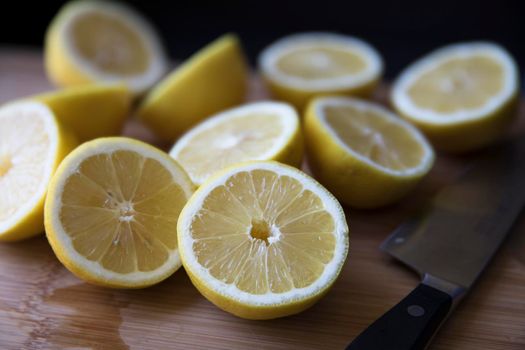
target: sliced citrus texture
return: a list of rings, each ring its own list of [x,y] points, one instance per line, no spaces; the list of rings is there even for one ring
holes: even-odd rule
[[[275,97],[291,103],[301,110],[311,98],[317,95],[336,94],[347,94],[361,96],[366,96],[370,95],[382,75],[383,65],[381,57],[376,50],[367,43],[357,38],[331,33],[308,33],[296,34],[281,39],[267,47],[259,57],[259,67],[262,75]]]
[[[244,101],[247,89],[248,70],[238,38],[232,34],[227,34],[217,39],[202,49],[178,67],[149,93],[137,111],[137,116],[160,137],[168,141],[173,141],[192,126],[205,118],[225,109],[238,105]]]
[[[308,161],[316,178],[323,184],[340,200],[348,205],[360,208],[373,208],[393,203],[408,193],[431,169],[435,156],[432,148],[421,132],[411,125],[377,104],[347,97],[320,97],[313,100],[307,108],[304,128]]]
[[[213,173],[235,163],[253,160],[275,160],[295,166],[300,168],[303,152],[303,147],[301,129],[298,116],[294,109],[287,104],[275,102],[257,102],[228,110],[216,115],[196,126],[183,136],[174,146],[170,152],[171,156],[181,164],[196,185],[200,185]]]
[[[132,97],[128,89],[125,85],[101,85],[96,84],[76,87],[68,88],[35,96],[33,98],[46,104],[54,113],[60,122],[76,134],[77,138],[81,142],[104,136],[112,136],[120,134],[122,128],[126,119],[130,112]]]
[[[181,266],[177,244],[177,234],[176,225],[179,214],[193,190],[193,185],[183,169],[165,153],[143,142],[121,137],[98,139],[84,143],[63,160],[51,182],[45,205],[45,227],[48,240],[57,257],[71,272],[90,283],[117,288],[143,288],[164,280]]]
[[[48,185],[54,172],[63,158],[76,144],[74,137],[62,128],[50,109],[43,104],[31,101],[21,101],[6,105],[0,108],[0,241],[14,241],[24,239],[44,232],[44,202]]]
[[[200,187],[182,211],[178,223],[178,241],[183,264],[193,283],[204,296],[220,308],[237,316],[252,319],[269,319],[293,314],[301,311],[312,305],[326,293],[338,276],[345,261],[348,250],[348,229],[343,210],[335,198],[312,178],[295,168],[276,162],[248,162],[223,170]]]
[[[501,136],[516,114],[519,87],[517,66],[508,52],[498,45],[485,42],[471,42],[451,45],[437,50],[420,59],[404,70],[394,84],[392,91],[392,102],[399,114],[418,126],[439,149],[455,152],[470,151],[487,145],[496,140]]]
[[[63,87],[99,82],[125,82],[135,94],[141,94],[161,78],[167,69],[167,59],[159,38],[151,24],[137,12],[123,3],[92,0],[81,0],[68,3],[58,13],[48,29],[45,41],[45,65],[48,76],[57,85]]]

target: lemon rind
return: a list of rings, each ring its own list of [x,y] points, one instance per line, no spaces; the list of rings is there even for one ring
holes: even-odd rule
[[[196,52],[185,61],[177,66],[152,89],[140,104],[137,114],[140,115],[141,109],[146,108],[150,105],[163,98],[166,91],[172,86],[185,78],[192,73],[192,68],[196,66],[200,66],[206,63],[206,61],[209,57],[219,53],[226,48],[233,47],[240,47],[240,42],[236,34],[232,33],[226,33],[206,45]]]
[[[405,116],[414,120],[439,125],[444,125],[473,120],[481,119],[498,111],[501,107],[515,96],[518,88],[518,71],[516,63],[507,51],[500,45],[484,41],[453,44],[440,48],[421,58],[405,69],[393,84],[391,99],[398,111]],[[407,91],[421,75],[451,59],[471,57],[481,55],[489,57],[500,63],[503,69],[504,83],[503,89],[497,94],[489,98],[483,106],[475,109],[465,109],[451,113],[439,113],[432,109],[418,107],[408,95]]]
[[[337,278],[345,262],[348,252],[348,228],[343,209],[333,195],[315,180],[296,168],[273,161],[253,161],[238,164],[225,169],[217,173],[195,192],[179,216],[178,226],[178,233],[179,247],[184,266],[199,283],[225,298],[230,299],[249,307],[275,307],[284,306],[301,302],[314,298],[326,292]],[[225,184],[228,179],[236,173],[250,170],[265,170],[274,171],[280,176],[289,176],[299,180],[305,190],[309,190],[316,194],[322,200],[326,210],[331,214],[334,219],[335,225],[334,234],[336,241],[333,259],[328,263],[320,277],[310,286],[302,288],[296,288],[284,293],[251,294],[238,289],[235,285],[222,282],[214,277],[200,264],[192,253],[192,239],[188,235],[190,225],[196,214],[208,194],[216,187]]]

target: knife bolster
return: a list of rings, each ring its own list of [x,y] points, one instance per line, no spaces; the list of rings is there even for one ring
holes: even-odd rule
[[[422,284],[432,287],[441,291],[448,294],[452,298],[453,302],[451,310],[453,309],[459,301],[465,294],[467,290],[467,288],[458,285],[448,281],[439,278],[427,273],[425,273],[423,277]]]

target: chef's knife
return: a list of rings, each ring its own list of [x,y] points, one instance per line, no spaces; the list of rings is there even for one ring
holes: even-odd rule
[[[525,204],[525,138],[504,144],[485,154],[471,164],[455,183],[442,189],[430,202],[420,214],[402,225],[382,243],[380,248],[421,274],[422,281],[410,294],[361,333],[347,348],[351,350],[419,350],[425,348],[442,323],[477,279],[500,245]]]

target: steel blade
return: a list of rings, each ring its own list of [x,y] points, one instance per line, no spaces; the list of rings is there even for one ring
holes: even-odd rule
[[[471,286],[495,253],[525,204],[525,137],[518,140],[506,143],[477,159],[455,183],[442,189],[420,214],[403,224],[381,244],[382,249],[413,268],[421,274],[428,274],[466,288]]]

